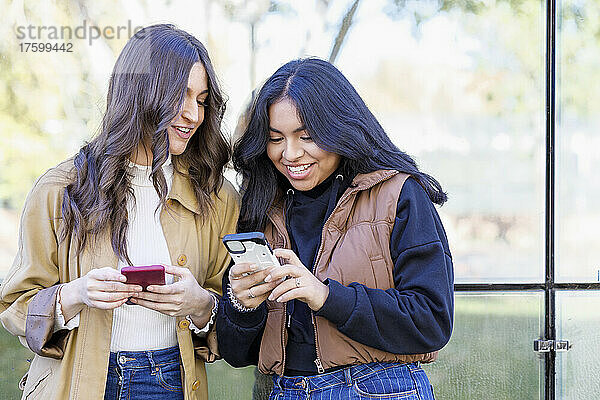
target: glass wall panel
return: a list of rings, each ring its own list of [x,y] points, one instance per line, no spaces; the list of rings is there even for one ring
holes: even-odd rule
[[[600,2],[584,0],[565,0],[560,3],[558,26],[558,64],[557,85],[558,89],[557,154],[557,222],[556,226],[557,248],[557,281],[582,282],[600,282],[600,258],[598,254],[600,247],[600,236],[597,229],[600,224],[600,208],[598,204],[600,193],[600,91]]]
[[[544,194],[544,42],[545,38],[544,1],[526,0],[517,2],[496,1],[476,2],[405,1],[399,2],[363,1],[338,63],[341,69],[356,86],[388,133],[399,147],[415,157],[421,168],[438,178],[449,195],[449,201],[440,211],[449,236],[454,258],[457,282],[543,282]]]
[[[255,378],[254,375],[255,367],[234,368],[222,360],[220,360],[210,364],[206,364],[207,375],[209,388],[209,399],[250,399],[252,392]]]
[[[432,364],[424,366],[429,376],[437,398],[458,400],[477,399],[495,400],[516,399],[543,399],[544,360],[532,351],[532,342],[543,334],[543,292],[507,293],[489,293],[456,294],[456,301],[454,331],[450,342],[439,354],[439,360]]]
[[[578,400],[598,398],[600,391],[600,364],[598,360],[598,351],[600,347],[600,315],[598,311],[600,307],[600,291],[587,292],[559,291],[556,297],[556,322],[557,338],[569,341],[572,348],[566,352],[558,352],[556,358],[556,381],[557,387],[556,398],[566,400]]]

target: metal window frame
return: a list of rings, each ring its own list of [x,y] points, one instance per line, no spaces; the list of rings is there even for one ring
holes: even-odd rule
[[[546,74],[545,94],[546,98],[546,176],[545,193],[545,282],[544,286],[545,298],[545,340],[556,340],[556,336],[555,275],[555,232],[554,228],[555,206],[555,151],[556,103],[556,0],[546,0],[546,52],[545,56]],[[545,391],[544,396],[545,400],[556,400],[556,353],[551,351],[545,354]]]
[[[544,260],[545,278],[543,283],[467,283],[455,285],[455,291],[460,292],[513,291],[544,290],[544,340],[556,341],[556,291],[565,290],[575,290],[579,291],[594,290],[600,290],[600,283],[555,283],[555,198],[556,190],[555,179],[556,165],[555,161],[556,117],[556,71],[557,67],[556,52],[557,30],[557,0],[546,0],[545,71],[545,150],[546,154],[545,163],[545,256]],[[556,400],[556,351],[545,351],[544,400]]]

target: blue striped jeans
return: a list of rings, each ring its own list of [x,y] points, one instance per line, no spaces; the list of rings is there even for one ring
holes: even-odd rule
[[[366,399],[434,400],[433,390],[425,373],[418,363],[405,364],[391,363],[374,363],[366,364],[348,367],[328,373],[303,377],[274,376],[274,388],[270,395],[269,400],[301,400],[305,399],[320,400]]]
[[[182,380],[180,368],[180,353],[177,345],[166,349],[145,351],[132,351],[110,352],[109,365],[104,400],[131,400],[135,399],[154,400],[180,400],[184,399]]]

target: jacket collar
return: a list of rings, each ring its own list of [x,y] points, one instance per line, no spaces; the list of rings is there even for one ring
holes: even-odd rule
[[[341,203],[351,195],[364,190],[368,190],[379,183],[389,179],[400,172],[396,170],[378,170],[369,173],[361,174],[357,174],[349,188],[343,193],[334,210],[335,211]],[[281,204],[273,205],[268,211],[267,214],[272,223],[274,224],[278,231],[285,232],[285,226],[283,212],[283,208]]]
[[[173,178],[171,187],[167,196],[167,200],[176,200],[191,212],[198,214],[200,213],[200,209],[198,205],[198,202],[189,179],[187,168],[185,170],[181,170],[182,167],[177,167],[175,163],[172,162],[172,157],[170,154],[163,167],[172,168]],[[136,164],[130,161],[128,165],[131,168],[145,169],[147,167]]]
[[[397,170],[380,170],[364,174],[358,174],[354,179],[350,188],[346,193],[353,190],[356,191],[367,190],[379,183],[386,180],[399,173]]]
[[[175,168],[174,167],[173,183],[167,198],[178,201],[179,203],[192,212],[196,214],[200,214],[200,210],[198,202],[186,172],[182,172]]]

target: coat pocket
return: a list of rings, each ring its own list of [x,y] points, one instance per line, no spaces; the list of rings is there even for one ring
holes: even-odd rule
[[[25,382],[22,399],[26,400],[31,399],[39,399],[47,397],[42,395],[46,387],[52,371],[49,367],[48,369],[44,370],[41,374],[34,379],[26,375],[24,377],[26,381]]]
[[[56,369],[56,367],[61,364],[59,360],[38,356],[36,355],[33,360],[30,368],[26,375],[21,380],[20,387],[23,387],[23,400],[38,399],[47,399],[51,397],[48,391],[52,389],[51,384],[49,387],[49,384],[54,376]]]

